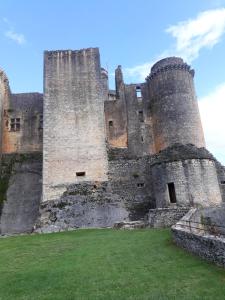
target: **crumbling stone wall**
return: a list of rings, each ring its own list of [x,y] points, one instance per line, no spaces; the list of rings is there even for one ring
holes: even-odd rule
[[[190,208],[188,207],[173,207],[169,208],[164,208],[150,209],[148,215],[148,226],[154,228],[165,228],[170,227],[175,224],[188,212]]]
[[[115,72],[116,90],[116,99],[106,101],[105,104],[106,131],[108,144],[112,149],[117,148],[127,148],[130,158],[139,157],[155,153],[150,112],[148,87],[145,83],[139,84],[129,84],[131,85],[124,84],[121,66],[118,66]]]
[[[112,193],[110,187],[107,182],[87,182],[74,185],[71,185],[66,188],[66,192],[57,200],[53,200],[42,202],[40,208],[40,218],[35,227],[35,232],[55,232],[77,228],[110,227],[115,223],[129,218],[129,213],[123,200],[119,195]]]
[[[0,234],[11,234],[28,232],[32,232],[34,224],[37,220],[42,191],[42,155],[39,153],[34,153],[32,154],[13,154],[3,155],[1,165],[0,192],[0,202],[1,206],[0,219]]]
[[[127,109],[125,99],[125,88],[121,66],[118,66],[115,72],[115,79],[116,87],[115,96],[112,100],[109,93],[109,98],[105,101],[104,105],[105,121],[106,132],[107,142],[110,147],[125,148],[128,146],[127,127]]]
[[[89,48],[77,51],[46,51],[44,61],[44,118],[43,171],[43,201],[45,201],[58,198],[64,191],[64,184],[71,184],[75,182],[92,181],[103,181],[107,180],[107,156],[105,138],[104,115],[104,94],[102,90],[102,81],[99,52],[98,48]]]
[[[127,110],[128,128],[127,126],[128,138],[128,149],[131,156],[136,157],[141,157],[145,155],[153,154],[155,150],[152,132],[152,125],[150,116],[149,103],[149,98],[147,86],[144,84],[132,84],[130,85],[125,85],[125,95]],[[140,91],[140,95],[137,94],[137,89]]]

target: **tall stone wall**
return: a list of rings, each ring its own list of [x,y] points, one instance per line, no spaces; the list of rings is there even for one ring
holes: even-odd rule
[[[127,152],[129,153],[129,157],[140,157],[155,153],[154,143],[153,139],[151,118],[149,102],[149,94],[148,87],[145,83],[139,84],[124,84],[121,66],[118,66],[115,73],[116,89],[116,99],[112,99],[105,102],[106,131],[109,148],[127,148]]]
[[[42,157],[41,153],[33,153],[31,154],[3,154],[2,159],[0,173],[0,234],[13,234],[17,233],[32,232],[34,226],[37,220],[39,211],[39,206],[42,194]]]
[[[207,206],[220,204],[222,201],[220,190],[218,183],[216,168],[214,161],[206,159],[189,159],[187,160],[170,162],[152,165],[151,168],[151,176],[153,179],[152,186],[153,192],[157,207],[167,207],[173,205],[170,200],[168,187],[168,183],[173,183],[175,188],[176,198],[176,205],[181,206],[196,205]]]
[[[43,201],[54,199],[59,197],[65,189],[65,185],[77,182],[88,181],[103,181],[107,180],[107,157],[105,141],[104,112],[104,94],[102,90],[102,82],[99,52],[98,48],[90,48],[77,51],[59,51],[45,52],[44,63],[44,133],[43,156]]]
[[[127,127],[127,111],[125,99],[125,95],[124,91],[125,87],[123,80],[123,76],[121,66],[118,66],[115,72],[115,80],[116,86],[115,99],[107,99],[104,106],[105,116],[106,136],[109,147],[114,148],[125,148],[128,146]]]
[[[20,94],[11,94],[8,99],[4,106],[3,123],[3,142],[2,153],[24,153],[42,151],[43,133],[43,95],[39,93],[22,93]],[[19,120],[19,126],[15,131],[15,128],[11,128],[12,126],[12,120]]]
[[[151,72],[147,80],[149,87],[152,122],[153,126],[153,131],[156,153],[163,149],[176,143],[187,144],[193,144],[199,147],[204,147],[205,145],[204,137],[195,92],[193,80],[194,71],[186,64],[185,64],[181,58],[172,57],[161,60],[152,67]]]
[[[150,117],[149,103],[149,99],[148,90],[145,84],[132,84],[130,85],[125,85],[125,95],[127,110],[127,117],[128,123],[127,127],[128,137],[128,147],[129,153],[133,156],[141,157],[145,155],[154,154],[154,144],[152,132],[152,125]],[[137,94],[137,89],[140,94]]]

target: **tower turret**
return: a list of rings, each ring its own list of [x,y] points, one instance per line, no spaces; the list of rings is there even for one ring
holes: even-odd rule
[[[184,144],[193,144],[199,147],[204,147],[205,143],[196,96],[193,79],[194,75],[194,71],[181,58],[175,57],[170,57],[161,60],[152,67],[150,75],[147,78],[149,89],[152,120],[155,146],[156,152],[173,145],[177,143]]]

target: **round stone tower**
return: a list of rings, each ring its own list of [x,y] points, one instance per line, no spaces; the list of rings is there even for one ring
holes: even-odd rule
[[[193,144],[198,147],[204,147],[205,143],[196,96],[193,79],[194,75],[194,71],[180,58],[176,57],[171,57],[160,60],[152,67],[150,75],[147,78],[147,82],[149,87],[151,111],[155,148],[156,153],[163,149],[178,143],[183,144]]]

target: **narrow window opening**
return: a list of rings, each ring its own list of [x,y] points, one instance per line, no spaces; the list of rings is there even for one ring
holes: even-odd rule
[[[138,85],[136,88],[136,96],[137,98],[141,98],[142,96],[141,89]]]
[[[143,136],[141,136],[141,137],[141,141],[143,144],[144,140]]]
[[[20,118],[11,118],[10,121],[10,131],[20,131]]]
[[[145,185],[145,183],[137,183],[137,187],[144,187]]]
[[[220,184],[225,185],[225,180],[220,182],[222,183]]]
[[[79,177],[85,176],[86,173],[82,171],[83,172],[76,172],[76,176]]]
[[[43,115],[40,115],[39,120],[39,129],[43,129]]]
[[[168,188],[170,200],[170,203],[175,203],[177,202],[176,197],[175,186],[173,182],[169,183],[168,184]]]
[[[142,110],[140,110],[139,112],[138,110],[138,114],[139,120],[140,122],[144,122],[144,115]]]
[[[139,174],[137,173],[133,173],[133,177],[136,178],[140,177],[139,176]]]
[[[111,119],[109,122],[109,127],[113,127],[113,121]]]

